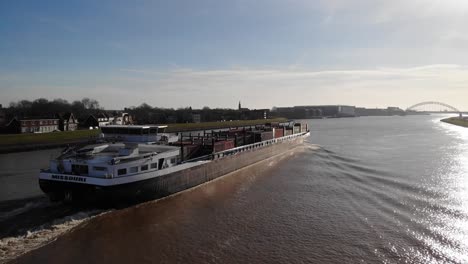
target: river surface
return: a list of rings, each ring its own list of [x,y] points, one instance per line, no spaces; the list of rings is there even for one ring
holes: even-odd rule
[[[124,209],[111,211],[89,219],[45,246],[21,256],[15,262],[26,263],[233,263],[468,263],[468,129],[439,122],[442,116],[409,116],[405,117],[368,117],[341,119],[307,120],[312,134],[302,148],[274,160],[242,170],[231,175],[174,196]],[[103,212],[83,211],[49,203],[41,197],[34,178],[38,166],[48,159],[51,150],[7,155],[0,155],[0,193],[4,217],[0,219],[0,224],[9,223],[10,228],[2,234],[17,236],[11,226],[20,229],[34,228],[34,222],[15,224],[11,219],[29,215],[46,216],[41,225],[55,217],[62,218],[81,214],[80,219]],[[7,253],[28,240],[8,244],[5,237],[0,242],[0,249]]]

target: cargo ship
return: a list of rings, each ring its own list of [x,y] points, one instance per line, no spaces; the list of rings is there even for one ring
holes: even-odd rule
[[[101,142],[83,147],[65,150],[59,157],[51,160],[48,169],[41,170],[39,177],[40,188],[53,201],[77,202],[105,204],[123,202],[136,202],[159,198],[191,188],[247,166],[289,150],[299,145],[310,133],[306,124],[289,122],[280,124],[269,123],[258,126],[206,131],[196,133],[165,133],[166,126],[150,125],[106,126],[101,128]]]

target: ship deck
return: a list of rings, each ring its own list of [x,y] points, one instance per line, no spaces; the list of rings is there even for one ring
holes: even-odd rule
[[[125,156],[126,155],[121,155],[119,151],[126,148],[130,146],[135,148],[137,152],[129,156],[139,156],[147,154],[158,154],[171,151],[178,150],[178,147],[164,145],[146,144],[137,144],[113,143],[107,144],[98,144],[88,145],[75,151],[68,153],[66,153],[59,158],[64,159],[70,158],[91,159],[97,159],[108,158],[108,159]]]

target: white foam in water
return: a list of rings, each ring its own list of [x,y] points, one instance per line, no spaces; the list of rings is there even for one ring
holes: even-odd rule
[[[111,211],[94,210],[88,211],[80,212],[70,216],[55,220],[50,224],[42,226],[36,229],[27,232],[27,234],[16,237],[9,237],[0,239],[0,263],[4,263],[30,251],[45,245],[55,240],[59,236],[70,230],[80,224],[100,215],[110,212]]]

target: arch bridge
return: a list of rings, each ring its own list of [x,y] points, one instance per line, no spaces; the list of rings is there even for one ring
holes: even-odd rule
[[[439,106],[446,107],[444,108],[451,110],[447,112],[453,113],[457,113],[461,116],[462,115],[462,111],[452,106],[445,103],[434,101],[425,101],[427,102],[422,102],[411,106],[406,109],[407,113],[409,111],[416,111],[417,108],[423,106]],[[427,112],[441,112],[439,111],[424,111]]]

